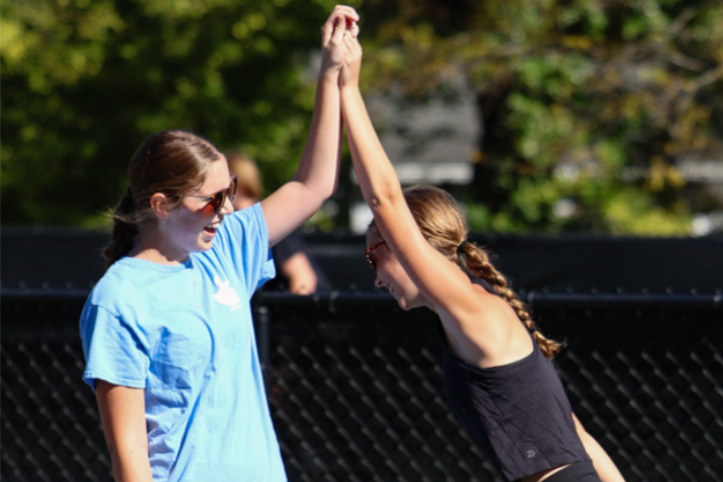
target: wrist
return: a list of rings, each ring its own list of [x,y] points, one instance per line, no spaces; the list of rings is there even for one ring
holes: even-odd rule
[[[341,68],[336,68],[332,66],[330,67],[326,67],[322,66],[319,73],[319,79],[318,77],[319,82],[327,82],[337,84],[339,79],[340,71],[341,73]]]
[[[345,83],[340,86],[340,91],[342,94],[349,95],[356,95],[360,94],[359,86],[357,82],[347,82],[349,83]]]

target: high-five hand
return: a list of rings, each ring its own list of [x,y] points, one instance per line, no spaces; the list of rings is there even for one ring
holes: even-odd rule
[[[359,17],[355,10],[351,7],[341,5],[337,5],[334,9],[329,17],[322,27],[322,72],[329,71],[334,71],[338,72],[341,68],[346,52],[347,46],[344,40],[344,36],[355,36],[358,32],[357,22]]]
[[[362,57],[363,53],[362,48],[358,41],[357,37],[349,31],[344,36],[343,40],[346,46],[346,52],[344,57],[340,83],[342,88],[350,86],[358,86]]]

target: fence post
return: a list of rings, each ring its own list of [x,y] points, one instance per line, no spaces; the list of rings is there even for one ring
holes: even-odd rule
[[[270,320],[269,309],[265,306],[258,304],[256,304],[253,309],[253,317],[257,343],[259,358],[262,365],[266,365],[269,361],[270,339]]]

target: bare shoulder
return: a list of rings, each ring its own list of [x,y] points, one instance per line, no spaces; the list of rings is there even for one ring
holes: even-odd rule
[[[447,336],[449,347],[456,354],[466,361],[483,368],[505,364],[522,358],[532,351],[532,341],[527,331],[514,310],[506,300],[477,284],[470,282],[470,292],[472,299],[465,310],[452,310],[439,312]]]
[[[470,280],[469,294],[471,295],[471,305],[473,309],[469,317],[468,321],[476,325],[483,324],[488,324],[492,327],[501,327],[510,324],[519,323],[519,318],[508,302],[496,293],[488,291],[486,288]]]

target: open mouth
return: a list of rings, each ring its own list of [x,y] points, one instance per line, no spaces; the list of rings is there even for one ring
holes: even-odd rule
[[[216,234],[218,226],[220,226],[221,222],[219,221],[220,222],[213,223],[204,227],[203,230],[205,233],[212,236]]]

